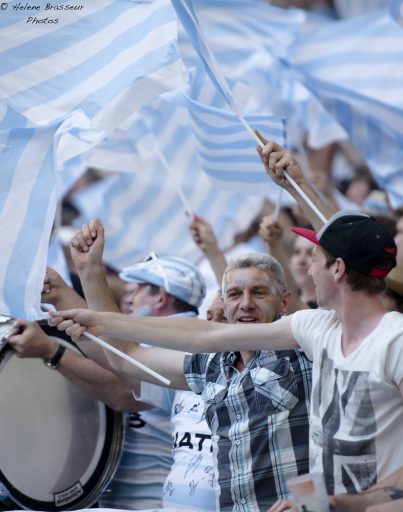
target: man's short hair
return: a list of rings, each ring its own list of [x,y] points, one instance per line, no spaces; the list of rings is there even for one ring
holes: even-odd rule
[[[369,276],[357,271],[346,264],[347,283],[350,287],[352,291],[361,291],[365,292],[369,295],[377,295],[383,292],[386,288],[386,284],[384,280],[374,277]],[[337,258],[332,255],[322,247],[321,247],[326,259],[326,267],[328,268],[335,263]]]
[[[359,274],[384,280],[388,273],[396,264],[396,258],[397,248],[392,236],[382,224],[372,217],[358,211],[339,211],[327,220],[318,232],[308,229],[296,227],[291,228],[293,232],[308,239],[325,250],[333,256],[342,258],[348,268],[354,269]]]
[[[174,298],[172,305],[176,312],[177,313],[181,313],[194,312],[198,316],[199,311],[197,307],[185,302],[182,300],[172,295],[168,294]],[[160,287],[156,285],[149,283],[139,285],[142,286],[149,286],[150,290],[150,295],[155,295],[159,293]]]
[[[267,254],[253,252],[255,253],[246,253],[233,258],[229,261],[224,273],[222,283],[223,296],[226,292],[226,278],[228,273],[234,270],[248,268],[258,268],[265,271],[269,271],[273,280],[273,287],[272,294],[281,294],[287,291],[287,284],[283,268],[275,258]]]

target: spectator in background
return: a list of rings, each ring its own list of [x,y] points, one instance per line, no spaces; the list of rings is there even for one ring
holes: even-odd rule
[[[285,246],[282,239],[284,231],[281,223],[273,218],[273,216],[266,216],[261,221],[259,233],[268,246],[269,253],[275,257],[280,263],[284,269],[289,289],[292,294],[289,309],[289,313],[309,307],[317,307],[315,289],[312,279],[308,272],[311,262],[313,245],[308,241],[300,237],[295,237],[293,244],[291,256]]]
[[[385,291],[384,302],[388,310],[393,311],[397,311],[403,314],[403,264],[398,264],[388,275],[385,280],[386,282],[387,288]]]
[[[394,238],[395,242],[397,246],[397,264],[403,264],[403,207],[395,209],[395,215],[397,219],[396,224],[396,234]]]

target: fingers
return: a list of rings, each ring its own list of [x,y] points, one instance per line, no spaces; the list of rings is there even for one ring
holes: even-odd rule
[[[263,137],[257,129],[255,129],[254,132],[259,139],[263,144],[267,144],[268,142],[268,140]]]
[[[67,335],[69,335],[73,340],[77,342],[81,337],[87,329],[86,327],[80,324],[75,322],[71,319],[64,319],[60,317],[54,317],[48,321],[49,325],[56,326],[59,331],[65,331]]]
[[[88,224],[84,224],[81,229],[77,231],[71,241],[70,245],[81,252],[89,252],[90,247],[93,243],[93,239],[91,235],[90,229]]]
[[[258,146],[257,149],[258,152],[264,165],[269,168],[270,172],[275,172],[275,168],[278,171],[285,167],[289,165],[289,161],[292,156],[286,149],[279,145],[274,142],[269,142],[262,148]]]
[[[283,233],[283,228],[281,224],[271,216],[265,216],[262,220],[259,227],[259,234],[265,242],[270,242],[280,239]]]
[[[19,358],[48,358],[52,356],[57,348],[57,344],[50,338],[49,338],[36,322],[30,322],[23,320],[19,320],[15,322],[15,326],[19,328],[19,332],[11,337],[10,338],[10,344]]]
[[[71,309],[73,310],[54,312],[50,311],[48,321],[49,325],[54,326],[61,331],[65,331],[68,335],[72,337],[74,341],[78,341],[83,334],[87,330],[88,324],[88,319],[83,321],[83,314],[87,310],[77,309]],[[87,324],[87,325],[82,325],[83,323]]]
[[[296,504],[294,502],[287,500],[279,500],[273,504],[267,511],[268,512],[298,512],[298,508]]]
[[[90,248],[98,237],[103,238],[104,234],[104,230],[101,222],[98,218],[93,220],[86,224],[83,224],[80,230],[77,230],[74,236],[71,241],[71,246],[80,251],[81,252],[88,252]]]
[[[22,319],[15,319],[13,322],[13,327],[15,327],[19,332],[23,332],[23,331],[31,326],[36,326],[37,324],[33,322],[29,322],[29,321]]]
[[[76,313],[76,310],[70,310],[68,311],[49,311],[48,324],[52,326],[56,326],[56,327],[62,322],[68,319],[70,319],[74,318],[74,314]]]
[[[265,141],[265,147],[257,146],[257,148],[256,148],[264,164],[268,163],[269,156],[274,152],[281,152],[286,150],[281,146],[274,142],[270,141],[266,141],[262,137],[262,141]]]
[[[210,223],[201,217],[194,214],[192,222],[189,226],[190,233],[194,241],[197,245],[202,245],[205,241],[207,244],[212,235],[212,228]]]

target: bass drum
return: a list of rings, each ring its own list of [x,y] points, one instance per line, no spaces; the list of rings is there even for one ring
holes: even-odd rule
[[[0,509],[6,510],[19,508],[44,511],[67,510],[86,508],[94,504],[113,476],[119,461],[123,443],[123,417],[100,402],[88,397],[57,371],[47,368],[40,359],[20,359],[6,343],[0,350],[0,481],[7,489],[9,498],[0,502]],[[62,338],[58,331],[52,331],[55,337]]]

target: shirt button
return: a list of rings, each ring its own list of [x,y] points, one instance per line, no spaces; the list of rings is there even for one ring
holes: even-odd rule
[[[238,447],[241,443],[238,439],[235,443]]]
[[[241,504],[245,504],[246,503],[246,499],[243,498],[240,500]]]
[[[237,414],[236,417],[237,420],[241,419],[241,415]]]

